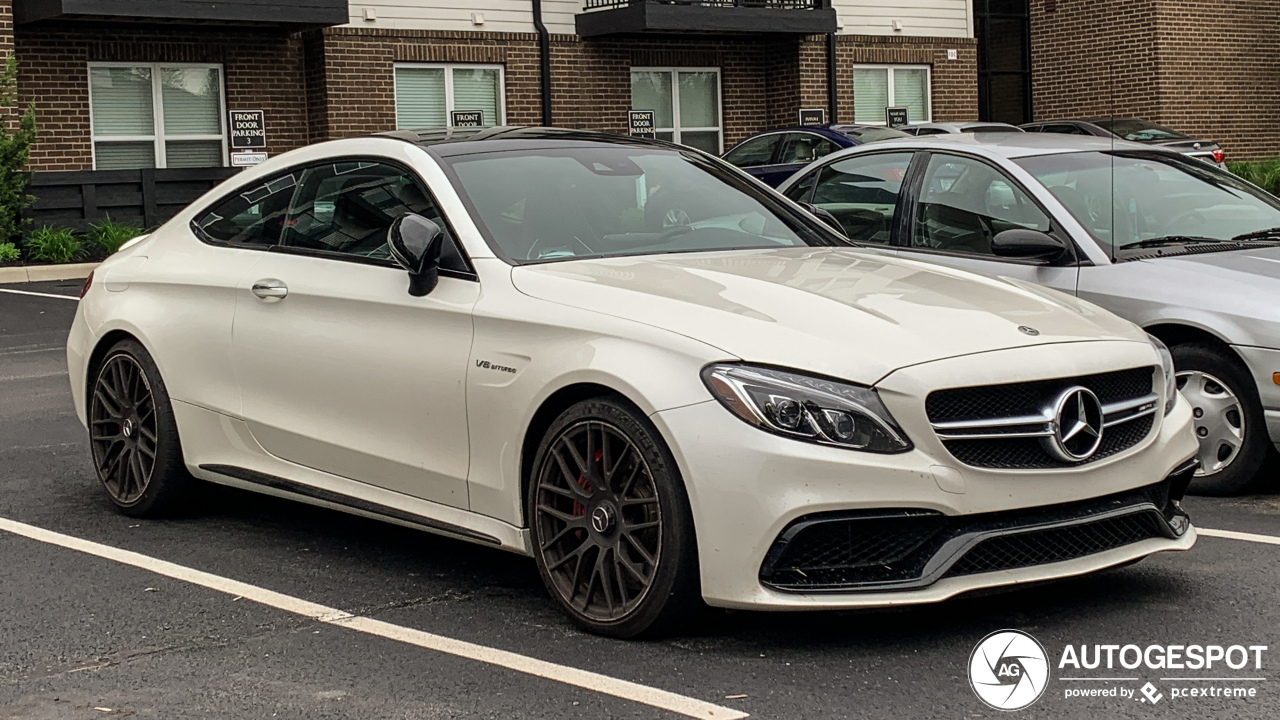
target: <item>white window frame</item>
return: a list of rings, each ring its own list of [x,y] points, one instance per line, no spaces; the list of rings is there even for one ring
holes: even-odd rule
[[[926,94],[928,101],[928,111],[924,120],[912,121],[912,124],[933,122],[932,117],[933,106],[932,87],[932,65],[886,64],[855,64],[853,67],[855,71],[859,69],[887,69],[887,94],[889,107],[896,107],[894,92],[894,71],[898,69],[907,70],[925,70]],[[878,121],[858,121],[855,116],[855,122],[861,124],[887,126],[887,119],[881,116]]]
[[[723,108],[722,71],[720,67],[698,67],[670,66],[668,67],[630,67],[630,73],[640,72],[667,73],[671,75],[672,109],[672,119],[674,127],[655,127],[655,133],[671,132],[673,136],[673,142],[682,144],[682,132],[718,132],[717,155],[724,154],[724,126],[725,122]],[[720,123],[718,127],[680,127],[680,106],[678,76],[679,72],[694,73],[714,73],[716,77],[716,93],[717,113]],[[649,108],[637,108],[643,110]]]
[[[493,125],[502,126],[507,124],[507,112],[505,74],[505,66],[501,64],[420,63],[393,63],[393,88],[395,107],[397,113],[399,104],[398,91],[394,76],[395,72],[401,69],[443,69],[445,79],[446,127],[452,127],[451,112],[457,110],[467,110],[467,108],[457,108],[454,103],[454,85],[453,74],[454,70],[497,70],[499,83],[498,104],[499,119]]]
[[[222,146],[221,157],[223,168],[228,165],[227,117],[226,102],[226,73],[222,64],[121,62],[107,62],[89,62],[88,66],[90,73],[93,68],[149,68],[151,72],[154,135],[98,135],[95,130],[92,79],[88,77],[91,142],[91,153],[93,157],[93,168],[97,169],[96,147],[98,142],[153,142],[156,169],[167,169],[166,141],[170,140],[177,141],[220,141]],[[219,134],[190,135],[186,134],[169,135],[165,133],[161,73],[161,68],[204,69],[216,69],[219,73]]]

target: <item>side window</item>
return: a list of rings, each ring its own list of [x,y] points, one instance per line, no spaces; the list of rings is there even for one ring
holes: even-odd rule
[[[729,152],[724,158],[726,162],[741,168],[757,167],[771,164],[774,150],[783,136],[774,134],[751,139],[742,143]]]
[[[194,224],[209,241],[236,246],[267,247],[277,243],[302,171],[298,170],[288,174],[281,175],[243,189],[236,194],[223,200],[206,213],[195,220]]]
[[[839,148],[832,142],[819,136],[807,133],[791,133],[786,135],[779,159],[777,164],[807,164],[834,152]]]
[[[836,162],[822,169],[812,199],[813,204],[830,212],[840,223],[849,239],[861,241],[887,244],[891,238],[896,206],[904,179],[913,153],[884,153],[856,157]]]
[[[809,197],[814,186],[816,180],[821,170],[810,172],[810,173],[789,189],[784,193],[787,198],[799,203],[804,203],[809,201]]]
[[[939,128],[919,128],[915,133],[920,136],[935,135],[943,135],[948,134],[947,131]]]
[[[389,260],[391,256],[387,241],[387,233],[392,223],[403,214],[411,212],[435,221],[446,232],[441,263],[441,269],[461,271],[468,270],[436,204],[411,173],[396,166],[374,162],[345,160],[308,167],[303,173],[286,220],[281,245],[328,253]]]
[[[1025,228],[1047,232],[1050,228],[1049,218],[1015,183],[997,169],[977,160],[935,153],[929,161],[916,214],[911,245],[917,248],[992,256],[991,239],[998,233],[1008,229]]]
[[[1047,133],[1085,135],[1089,135],[1089,133],[1078,126],[1067,124],[1059,124],[1055,125],[1046,125],[1042,127],[1042,132]]]

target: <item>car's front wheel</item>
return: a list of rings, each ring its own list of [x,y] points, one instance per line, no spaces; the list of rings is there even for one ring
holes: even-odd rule
[[[620,399],[600,398],[581,402],[567,409],[547,430],[538,448],[526,500],[535,558],[544,583],[563,610],[581,626],[598,634],[626,638],[660,634],[678,626],[698,603],[697,560],[692,520],[686,493],[670,451],[648,419]]]
[[[123,340],[108,350],[94,377],[88,409],[92,454],[97,474],[112,502],[125,514],[137,517],[162,516],[181,509],[188,500],[194,481],[185,468],[181,446],[168,394],[155,362],[143,346],[135,340]]]
[[[1210,345],[1198,343],[1174,345],[1171,350],[1175,365],[1178,389],[1192,407],[1194,427],[1200,443],[1200,465],[1189,489],[1194,494],[1226,496],[1244,491],[1254,482],[1267,456],[1270,443],[1259,395],[1247,369],[1235,358],[1226,357]]]

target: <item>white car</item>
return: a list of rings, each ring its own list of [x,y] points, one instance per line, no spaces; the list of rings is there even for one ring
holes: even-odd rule
[[[1138,328],[1088,303],[1027,283],[1000,281],[853,247],[800,208],[711,156],[662,142],[533,128],[389,135],[325,143],[282,155],[223,184],[150,236],[112,256],[90,278],[67,343],[71,382],[79,415],[90,429],[95,466],[113,502],[129,515],[158,515],[177,506],[197,478],[353,512],[534,557],[550,593],[575,621],[598,633],[627,637],[669,629],[697,599],[730,608],[821,609],[931,602],[982,588],[1073,576],[1192,546],[1197,535],[1178,503],[1194,469],[1197,446],[1188,405],[1173,388],[1169,354]]]

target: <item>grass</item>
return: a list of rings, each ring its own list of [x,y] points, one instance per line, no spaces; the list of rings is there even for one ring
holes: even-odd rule
[[[1268,160],[1228,162],[1228,168],[1232,173],[1245,180],[1261,187],[1274,195],[1280,195],[1280,158],[1273,158]]]
[[[74,232],[68,229],[49,227],[43,227],[29,233],[24,244],[27,258],[29,261],[59,264],[71,263],[86,256],[85,244]]]
[[[136,237],[145,234],[146,230],[138,225],[114,223],[108,215],[102,221],[90,224],[89,240],[104,257],[116,253],[123,244]]]
[[[21,255],[20,251],[12,242],[0,243],[0,264],[6,264],[15,262],[20,259]]]

